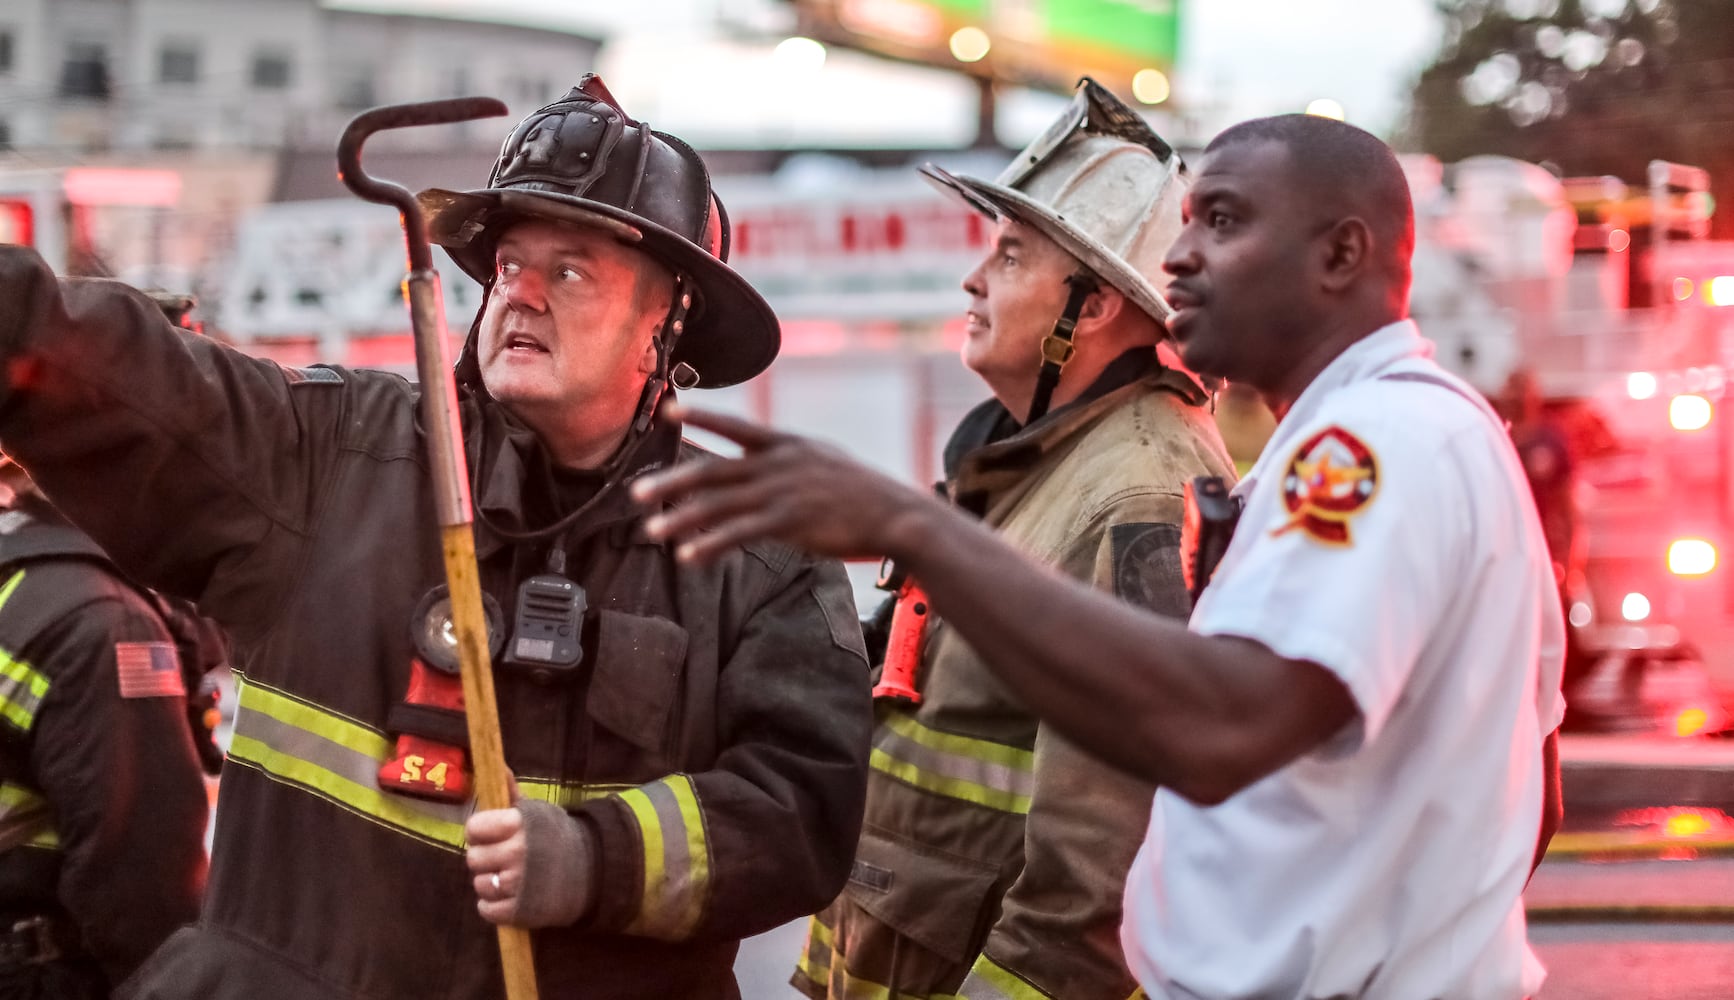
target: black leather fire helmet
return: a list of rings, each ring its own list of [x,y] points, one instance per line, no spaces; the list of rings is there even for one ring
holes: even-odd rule
[[[695,292],[695,302],[673,344],[670,363],[688,365],[697,375],[696,388],[720,388],[748,380],[770,366],[780,347],[780,327],[771,307],[728,263],[730,228],[726,212],[714,193],[705,163],[688,144],[628,117],[595,74],[588,74],[567,94],[523,119],[506,139],[485,189],[462,192],[432,189],[419,193],[431,241],[442,246],[465,273],[488,287],[493,281],[495,241],[511,223],[532,217],[596,228],[664,263]],[[475,379],[475,344],[466,343],[458,374],[465,382]]]

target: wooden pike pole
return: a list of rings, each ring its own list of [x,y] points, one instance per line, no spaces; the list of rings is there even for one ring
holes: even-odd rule
[[[475,551],[467,468],[438,274],[433,267],[423,214],[414,195],[401,185],[369,177],[359,164],[362,144],[375,132],[387,129],[448,123],[506,115],[506,105],[492,98],[462,98],[374,108],[356,117],[345,129],[338,148],[340,178],[359,198],[398,207],[408,250],[409,271],[403,284],[411,318],[421,396],[421,412],[434,486],[460,669],[478,806],[485,810],[511,807],[510,776],[504,760]],[[526,929],[502,925],[497,927],[507,1000],[537,1000],[537,991],[529,933]]]

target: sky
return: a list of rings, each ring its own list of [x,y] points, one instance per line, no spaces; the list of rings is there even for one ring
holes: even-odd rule
[[[907,132],[900,144],[954,141],[973,124],[974,98],[965,81],[904,70],[888,81],[878,61],[852,53],[831,52],[820,76],[773,76],[766,54],[790,8],[776,0],[326,0],[328,5],[433,12],[579,30],[612,39],[601,66],[612,90],[636,115],[701,143],[732,136],[774,144],[793,143],[795,134],[822,143],[832,130],[851,128],[869,137],[877,130]],[[1438,44],[1438,20],[1431,0],[1178,0],[1182,5],[1181,61],[1175,72],[1176,91],[1196,112],[1189,126],[1201,142],[1225,125],[1251,116],[1304,110],[1313,99],[1330,98],[1343,106],[1348,120],[1386,136],[1399,121],[1405,93]],[[1002,105],[1002,139],[1020,143],[1019,131],[1035,132],[1057,106],[1042,98],[1015,98]],[[775,108],[717,107],[714,82],[724,74],[782,95]],[[739,29],[723,55],[700,38],[698,26],[720,18]],[[922,109],[922,121],[910,121],[910,107]],[[765,41],[740,40],[757,32]],[[743,72],[741,59],[755,65]]]

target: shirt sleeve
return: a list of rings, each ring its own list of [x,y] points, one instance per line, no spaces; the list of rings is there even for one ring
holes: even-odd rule
[[[1227,558],[1203,596],[1191,623],[1194,632],[1252,638],[1285,658],[1317,664],[1341,679],[1360,712],[1358,739],[1343,738],[1355,746],[1376,739],[1401,694],[1430,633],[1435,629],[1467,551],[1469,526],[1464,474],[1439,429],[1401,426],[1383,414],[1366,415],[1340,406],[1300,430],[1255,488]]]

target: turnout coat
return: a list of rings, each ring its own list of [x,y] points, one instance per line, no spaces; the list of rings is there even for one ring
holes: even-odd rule
[[[410,798],[378,787],[409,679],[415,608],[444,578],[414,386],[392,375],[330,368],[286,369],[170,327],[147,298],[115,282],[55,278],[31,251],[0,247],[0,438],[56,503],[141,582],[194,599],[232,634],[241,681],[238,719],[223,776],[209,893],[198,924],[172,937],[123,992],[133,997],[290,998],[487,998],[502,994],[495,933],[479,916],[463,855],[465,807]],[[568,575],[588,593],[583,662],[570,672],[494,668],[505,753],[523,794],[562,804],[595,834],[598,905],[580,924],[532,933],[542,995],[597,998],[736,997],[731,967],[738,939],[818,909],[845,877],[859,822],[870,720],[863,644],[843,570],[769,543],[735,550],[707,569],[676,565],[669,549],[642,537],[639,512],[617,488],[562,537]],[[510,628],[519,583],[546,568],[548,543],[516,544],[503,534],[550,522],[598,486],[552,468],[533,436],[490,400],[472,391],[460,401],[474,474],[480,580]],[[635,458],[639,469],[691,457],[674,427],[659,426]]]

